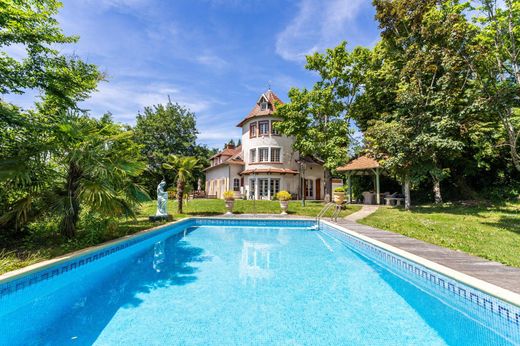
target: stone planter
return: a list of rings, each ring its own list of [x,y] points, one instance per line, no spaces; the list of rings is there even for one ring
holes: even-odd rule
[[[343,203],[345,200],[345,192],[334,192],[333,195],[334,202],[339,205],[343,204]]]
[[[282,209],[281,215],[287,215],[288,205],[289,202],[287,201],[279,201],[280,203],[281,211]]]
[[[232,215],[233,213],[234,200],[232,199],[228,199],[230,200],[225,200],[226,210],[227,210],[226,215]]]

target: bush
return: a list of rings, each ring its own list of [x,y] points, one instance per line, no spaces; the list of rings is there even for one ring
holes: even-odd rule
[[[291,194],[287,191],[281,191],[276,194],[276,198],[280,201],[287,201],[291,200]]]
[[[235,193],[232,191],[225,191],[223,195],[224,197],[224,199],[229,200],[234,200]]]
[[[338,187],[334,189],[334,192],[345,192],[345,188],[343,187]]]

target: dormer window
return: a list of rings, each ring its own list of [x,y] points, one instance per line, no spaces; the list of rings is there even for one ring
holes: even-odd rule
[[[260,107],[262,111],[268,110],[268,102],[263,101],[263,102],[260,103]]]

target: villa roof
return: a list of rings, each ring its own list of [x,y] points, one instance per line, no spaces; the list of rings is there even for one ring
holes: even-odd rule
[[[233,148],[228,148],[228,147],[223,150],[219,152],[211,157],[209,158],[212,159],[221,156],[233,156],[240,153],[241,151],[241,147]]]
[[[210,160],[220,156],[230,156],[226,160],[216,165],[205,168],[203,171],[206,171],[216,167],[218,167],[226,165],[243,165],[246,163],[242,160],[241,155],[242,151],[241,146],[239,146],[235,148],[230,148],[228,147],[220,152],[214,155],[210,158]]]
[[[298,174],[298,171],[297,171],[290,169],[286,169],[266,168],[256,168],[258,169],[253,169],[245,170],[239,173],[240,175],[259,174],[269,174],[273,173],[282,174]]]
[[[378,161],[372,158],[365,155],[357,158],[345,165],[337,168],[336,170],[341,172],[342,171],[347,171],[366,170],[371,169],[380,168],[381,166]]]
[[[273,91],[269,89],[269,90],[261,95],[253,108],[249,113],[236,127],[241,127],[245,122],[251,119],[256,117],[272,115],[276,110],[277,104],[283,104],[283,102]],[[270,105],[267,110],[261,110],[260,103],[264,98]]]

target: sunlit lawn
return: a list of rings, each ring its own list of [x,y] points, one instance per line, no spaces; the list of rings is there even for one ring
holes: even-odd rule
[[[520,203],[510,203],[498,206],[485,205],[477,206],[448,205],[440,206],[428,206],[416,207],[411,211],[394,208],[381,208],[375,213],[359,222],[382,229],[391,231],[448,248],[458,250],[513,266],[520,267]]]
[[[14,244],[3,244],[0,248],[0,274],[80,249],[98,244],[162,224],[161,222],[150,222],[147,217],[156,213],[156,202],[152,201],[143,204],[138,213],[136,219],[123,219],[118,222],[114,222],[101,232],[94,232],[88,229],[80,230],[76,239],[68,241],[61,238],[58,234],[54,233],[28,237]],[[226,213],[225,201],[216,199],[201,200],[190,200],[184,207],[184,214],[176,214],[177,206],[176,201],[168,201],[168,211],[175,220],[192,216],[216,216]],[[252,201],[236,200],[234,212],[238,214],[279,214],[281,210],[278,201]],[[320,202],[307,202],[305,207],[301,207],[301,202],[290,201],[288,214],[315,217],[324,205]],[[343,217],[355,211],[359,210],[360,206],[350,206],[340,214]]]

